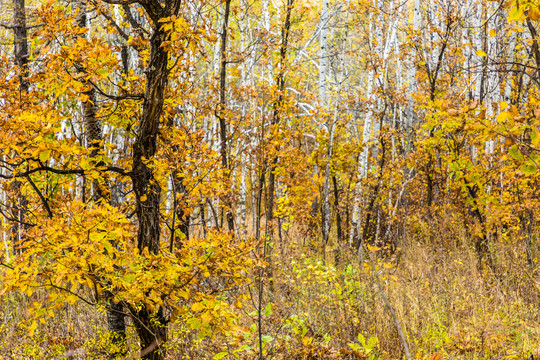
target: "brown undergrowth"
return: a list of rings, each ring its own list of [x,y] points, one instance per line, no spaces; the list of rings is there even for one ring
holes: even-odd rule
[[[516,235],[492,239],[490,250],[494,260],[495,270],[478,266],[476,254],[466,231],[456,226],[444,223],[430,227],[427,223],[418,222],[409,226],[395,253],[390,256],[382,256],[383,249],[366,246],[364,261],[360,261],[358,253],[346,246],[329,245],[324,262],[318,249],[319,239],[308,237],[297,229],[285,231],[283,245],[273,244],[273,251],[261,271],[254,270],[250,287],[224,290],[223,296],[238,299],[235,305],[237,330],[226,336],[211,336],[201,339],[195,330],[176,325],[170,328],[168,359],[258,359],[261,346],[265,359],[404,359],[404,352],[393,319],[383,299],[373,274],[374,269],[381,279],[382,288],[395,312],[408,342],[413,359],[524,359],[532,355],[540,359],[540,277],[537,268],[528,266],[523,241]],[[13,294],[1,304],[2,320],[0,339],[0,359],[54,359],[67,354],[75,358],[107,358],[107,338],[103,330],[104,319],[81,304],[74,304],[58,310],[50,323],[40,324],[34,336],[21,333],[25,319],[25,308],[33,301],[20,294]],[[128,337],[130,353],[136,353],[138,347],[134,331],[130,326]],[[375,262],[369,262],[368,250],[374,255]],[[533,254],[538,254],[538,246],[533,244]],[[259,299],[258,294],[261,283],[263,296]],[[259,316],[262,330],[259,335]]]

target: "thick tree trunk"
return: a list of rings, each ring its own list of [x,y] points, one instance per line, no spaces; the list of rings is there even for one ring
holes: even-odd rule
[[[154,176],[154,171],[148,165],[148,161],[154,158],[157,150],[157,140],[161,115],[163,110],[164,96],[168,81],[169,72],[167,65],[169,55],[166,49],[162,46],[169,36],[162,30],[161,25],[158,21],[162,18],[178,14],[177,2],[168,3],[164,8],[157,0],[143,4],[154,24],[153,33],[150,39],[150,58],[145,72],[147,80],[142,114],[137,132],[137,138],[134,144],[132,171],[133,188],[136,196],[136,213],[138,220],[137,246],[141,255],[147,251],[157,255],[160,251],[160,210],[161,188]],[[134,319],[134,324],[139,335],[143,352],[147,349],[152,349],[149,353],[144,355],[142,359],[157,360],[163,359],[165,354],[160,347],[161,343],[167,340],[167,325],[162,309],[155,312],[150,311],[145,305],[141,305]]]

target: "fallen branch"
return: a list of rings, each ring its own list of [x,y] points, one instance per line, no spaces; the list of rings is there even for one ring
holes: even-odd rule
[[[407,360],[411,360],[411,357],[408,344],[406,339],[401,328],[398,318],[385,293],[381,284],[380,279],[377,272],[373,258],[373,255],[370,251],[370,259],[373,271],[373,274],[375,278],[381,295],[392,316],[395,325],[403,345],[406,357]]]

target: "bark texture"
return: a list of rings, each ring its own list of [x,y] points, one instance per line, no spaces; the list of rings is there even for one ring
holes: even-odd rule
[[[156,153],[160,121],[162,115],[165,93],[168,81],[169,71],[167,67],[168,63],[169,53],[162,45],[168,39],[168,35],[161,27],[160,19],[179,14],[180,1],[169,1],[163,4],[159,1],[152,0],[141,3],[152,21],[153,32],[150,38],[150,58],[145,72],[146,76],[146,87],[142,114],[137,131],[137,137],[133,147],[132,178],[137,205],[136,212],[138,224],[137,246],[141,254],[147,252],[155,254],[160,253],[160,212],[161,188],[155,178],[151,163]],[[146,305],[141,304],[135,312],[134,323],[141,342],[141,346],[144,352],[143,359],[154,360],[164,359],[165,353],[160,345],[167,340],[167,322],[162,308],[152,312]]]
[[[28,71],[28,41],[26,21],[26,17],[25,0],[13,0],[14,10],[14,24],[13,28],[14,32],[14,47],[15,63],[18,69],[19,75],[19,92],[20,100],[23,101],[24,95],[29,89],[29,85],[27,81]],[[12,194],[11,207],[11,213],[14,224],[10,230],[10,239],[12,242],[14,254],[21,252],[24,246],[23,243],[24,230],[28,228],[25,218],[27,211],[28,202],[25,196],[21,193],[22,182],[18,180],[14,180],[11,185]]]

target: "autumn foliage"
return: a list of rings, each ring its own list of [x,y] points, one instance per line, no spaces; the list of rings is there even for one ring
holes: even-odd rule
[[[540,166],[540,55],[539,38],[540,4],[536,1],[432,0],[284,1],[78,0],[68,1],[0,0],[0,278],[0,359],[114,358],[173,359],[519,359],[540,357],[540,289],[538,229]]]

